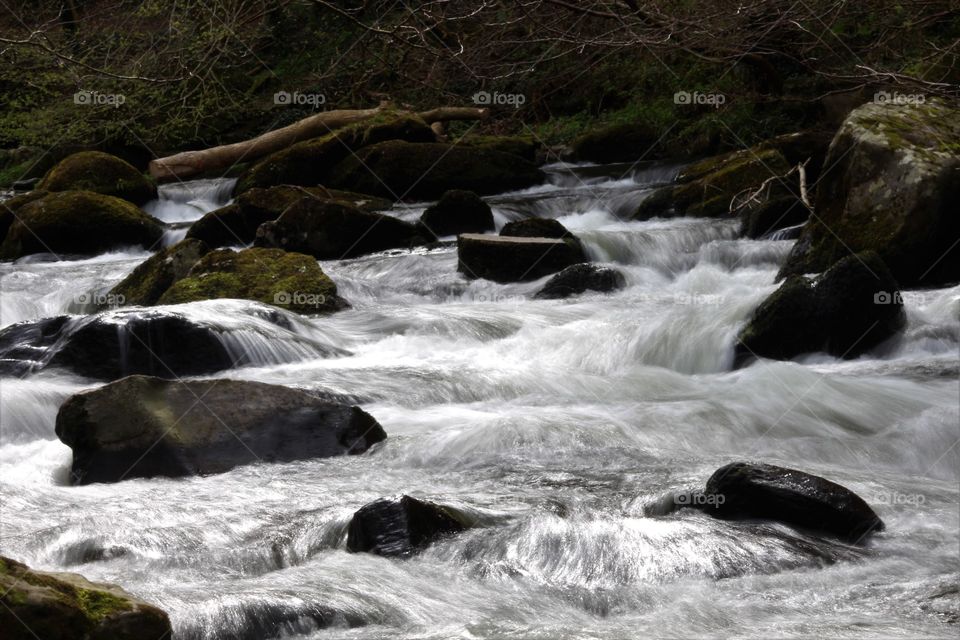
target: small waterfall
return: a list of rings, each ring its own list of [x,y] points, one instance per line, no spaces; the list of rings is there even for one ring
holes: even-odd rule
[[[144,205],[144,210],[158,219],[167,223],[188,222],[198,219],[209,212],[229,204],[237,179],[233,178],[218,178],[216,179],[204,179],[160,185],[158,192],[158,198]]]

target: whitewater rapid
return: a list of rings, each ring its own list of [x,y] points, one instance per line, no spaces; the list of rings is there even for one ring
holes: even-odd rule
[[[622,270],[628,285],[621,292],[550,301],[531,298],[544,281],[504,285],[464,279],[457,271],[454,245],[320,263],[353,308],[327,317],[288,317],[286,328],[262,320],[265,306],[222,299],[176,307],[191,319],[217,327],[232,350],[249,354],[244,366],[215,375],[302,387],[360,404],[380,422],[390,437],[365,455],[242,467],[217,476],[70,487],[67,480],[71,452],[52,433],[57,407],[69,395],[100,384],[58,370],[0,382],[0,552],[40,569],[71,571],[118,584],[169,611],[178,639],[292,637],[349,638],[956,637],[960,602],[960,429],[958,373],[960,286],[905,294],[908,323],[903,335],[850,362],[815,353],[796,362],[762,362],[731,372],[734,336],[756,306],[777,287],[773,279],[792,242],[739,239],[734,221],[691,219],[629,221],[626,216],[654,185],[673,179],[675,166],[631,171],[551,167],[551,184],[489,199],[498,225],[533,214],[557,219],[580,237],[592,259]],[[780,525],[719,522],[698,514],[648,518],[644,508],[670,490],[700,486],[715,468],[739,458],[771,462],[826,476],[861,494],[888,524],[864,549],[809,537]],[[131,250],[68,263],[35,259],[0,265],[0,325],[66,313],[81,313],[148,255]],[[416,558],[397,560],[345,552],[346,525],[357,507],[401,492],[437,500],[475,514],[484,526],[438,543]],[[167,222],[187,222],[226,202],[233,184],[207,182],[165,189],[148,210]],[[399,207],[392,214],[415,220],[427,203]],[[340,357],[320,357],[316,344],[344,350]]]

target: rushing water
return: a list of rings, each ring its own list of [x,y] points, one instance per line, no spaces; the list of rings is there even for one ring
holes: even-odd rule
[[[791,241],[738,239],[735,222],[691,219],[623,221],[653,183],[671,180],[676,168],[652,168],[623,175],[615,168],[578,168],[576,175],[554,166],[550,185],[490,199],[498,225],[530,214],[558,218],[582,239],[593,259],[622,269],[628,284],[622,292],[558,301],[532,300],[541,282],[503,285],[465,279],[456,272],[456,248],[392,252],[322,265],[354,307],[328,317],[295,319],[286,329],[261,321],[261,306],[237,300],[187,304],[184,313],[222,328],[229,347],[252,355],[228,376],[319,390],[362,404],[385,428],[390,438],[363,456],[242,467],[217,476],[68,487],[69,450],[52,433],[57,407],[68,395],[96,384],[56,370],[3,382],[0,397],[0,551],[38,568],[71,571],[118,584],[169,611],[179,639],[290,637],[327,638],[956,637],[960,605],[958,367],[960,287],[906,294],[908,324],[903,336],[852,362],[815,354],[796,362],[764,362],[731,372],[733,338],[754,307],[775,288],[774,275]],[[862,549],[808,537],[781,525],[720,522],[695,513],[647,518],[644,508],[668,490],[700,486],[714,469],[739,458],[799,467],[849,486],[873,505],[889,527]],[[397,560],[345,552],[345,530],[351,514],[368,501],[401,493],[425,496],[473,512],[484,526],[438,543],[416,558]],[[2,266],[0,325],[85,309],[83,304],[115,283],[147,256],[123,251],[77,262],[23,261]],[[225,202],[231,185],[203,183],[168,189],[147,209],[165,221],[185,222]],[[342,357],[318,356],[317,343],[347,350]],[[423,204],[392,212],[409,220],[419,215]]]

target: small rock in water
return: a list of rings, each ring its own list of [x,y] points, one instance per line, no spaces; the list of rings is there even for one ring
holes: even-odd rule
[[[563,239],[538,237],[514,237],[477,234],[462,234],[458,240],[458,270],[468,278],[481,278],[503,283],[535,280],[560,271],[569,266],[588,261],[580,246]]]
[[[626,285],[623,274],[615,269],[594,264],[577,264],[564,269],[546,282],[542,289],[535,294],[535,298],[546,299],[553,299],[564,298],[583,293],[589,290],[601,292],[611,292],[622,288]]]
[[[420,223],[433,236],[438,237],[456,235],[463,233],[480,233],[494,229],[494,219],[490,206],[476,194],[470,191],[458,190],[450,190],[445,193],[438,202],[425,210],[420,219]]]
[[[466,518],[451,509],[404,495],[398,499],[383,499],[366,505],[355,513],[349,525],[347,544],[347,550],[354,552],[367,552],[390,557],[404,557],[416,553],[440,537],[461,532],[471,526]]]

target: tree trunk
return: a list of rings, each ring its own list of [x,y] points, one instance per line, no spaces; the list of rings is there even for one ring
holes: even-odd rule
[[[226,169],[241,162],[253,161],[303,140],[323,135],[334,129],[370,119],[389,107],[385,102],[377,107],[369,109],[328,111],[310,116],[285,127],[265,133],[250,140],[193,151],[188,151],[153,160],[149,164],[149,173],[160,182],[194,177],[203,173]],[[468,120],[484,118],[488,113],[486,109],[463,107],[441,107],[415,114],[429,124],[452,120]]]

